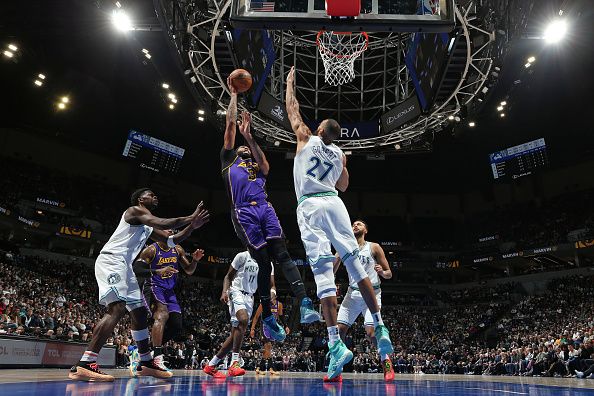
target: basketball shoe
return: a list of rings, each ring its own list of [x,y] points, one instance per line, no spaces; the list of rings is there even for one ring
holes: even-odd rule
[[[334,378],[341,374],[344,365],[345,365],[351,361],[353,357],[353,353],[346,347],[346,345],[340,340],[333,344],[329,349],[328,355],[330,355],[330,360],[328,368],[327,376],[329,380]]]

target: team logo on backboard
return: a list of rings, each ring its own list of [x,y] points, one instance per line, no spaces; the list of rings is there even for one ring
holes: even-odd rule
[[[115,273],[111,273],[107,278],[107,282],[111,285],[119,283],[121,280],[121,278],[119,274]]]
[[[280,105],[276,105],[271,111],[271,115],[275,116],[277,118],[282,121],[284,121],[284,113]]]

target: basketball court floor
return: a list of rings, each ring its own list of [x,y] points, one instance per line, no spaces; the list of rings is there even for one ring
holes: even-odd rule
[[[199,371],[176,371],[176,376],[170,380],[159,380],[151,378],[129,378],[127,370],[105,370],[117,377],[114,383],[95,383],[75,382],[67,379],[67,369],[31,369],[29,370],[2,370],[0,377],[0,394],[13,396],[22,395],[83,395],[87,396],[104,395],[156,395],[163,394],[176,395],[241,396],[270,396],[275,395],[332,396],[369,395],[405,396],[410,395],[418,396],[431,395],[456,396],[487,395],[533,395],[577,396],[594,395],[594,381],[581,379],[553,378],[495,377],[449,375],[398,375],[393,383],[386,384],[380,374],[345,374],[343,384],[323,384],[321,373],[285,373],[277,377],[263,376],[256,378],[253,372],[248,372],[244,377],[216,380],[203,374]]]

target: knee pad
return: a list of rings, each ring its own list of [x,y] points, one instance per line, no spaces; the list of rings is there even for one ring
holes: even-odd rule
[[[269,240],[268,244],[270,252],[275,260],[280,264],[286,263],[288,262],[293,263],[285,245],[285,242],[279,239]]]
[[[333,261],[326,261],[324,262],[319,262],[312,266],[312,271],[314,275],[314,279],[317,287],[317,295],[320,299],[328,297],[336,296],[336,288],[334,275],[333,268]]]
[[[351,255],[344,261],[343,261],[348,273],[353,279],[357,283],[364,279],[368,277],[368,276],[359,259],[355,254],[355,256]]]

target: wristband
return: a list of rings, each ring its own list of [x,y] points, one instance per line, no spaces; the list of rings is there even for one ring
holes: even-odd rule
[[[168,247],[173,248],[177,245],[176,244],[173,240],[173,236],[169,236],[167,240],[167,243]]]

